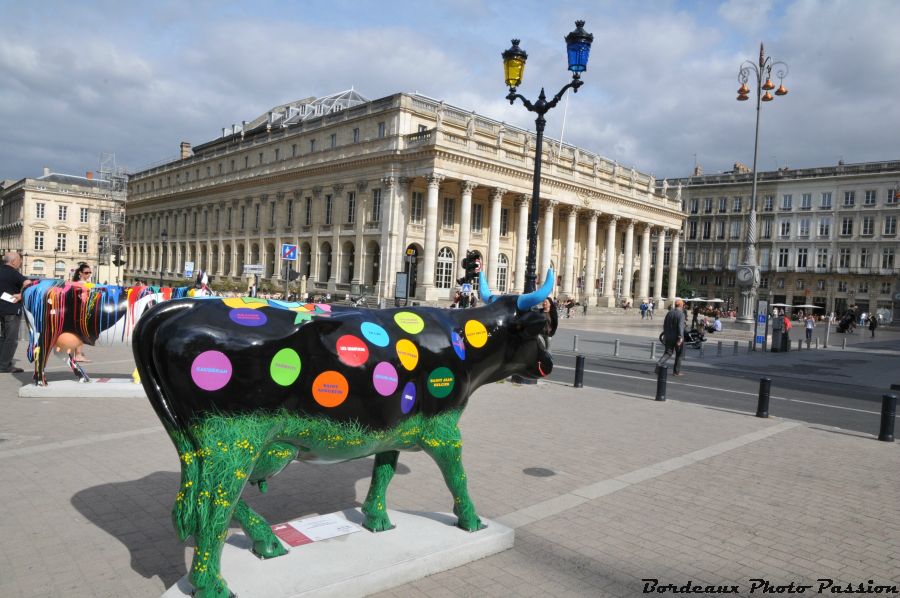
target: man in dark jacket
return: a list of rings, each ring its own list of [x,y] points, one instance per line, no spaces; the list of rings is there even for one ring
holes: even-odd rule
[[[22,264],[22,257],[16,252],[8,252],[3,257],[3,262],[0,266],[0,307],[0,373],[22,373],[23,369],[13,367],[13,360],[17,346],[21,315],[21,292],[31,283],[18,271]]]
[[[683,310],[683,301],[680,299],[676,299],[674,308],[669,311],[664,319],[663,334],[663,340],[665,347],[665,352],[657,363],[657,367],[663,367],[674,352],[675,360],[673,371],[674,375],[681,376],[681,363],[684,349],[685,313]]]

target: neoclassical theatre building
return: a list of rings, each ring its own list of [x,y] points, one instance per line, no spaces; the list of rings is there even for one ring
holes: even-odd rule
[[[182,143],[180,157],[133,174],[128,182],[127,221],[128,278],[182,285],[186,261],[210,273],[214,288],[247,288],[246,265],[262,265],[263,278],[273,289],[284,288],[281,243],[298,244],[300,253],[293,268],[306,278],[306,292],[338,296],[361,291],[392,302],[399,271],[408,273],[411,299],[436,304],[449,300],[457,289],[466,249],[479,251],[493,292],[520,292],[524,285],[528,219],[534,163],[534,134],[417,94],[400,93],[372,101],[350,91],[321,98],[309,98],[278,106],[255,119],[222,129],[221,137],[195,147]],[[674,297],[679,235],[685,217],[678,202],[657,192],[654,178],[578,148],[549,140],[544,148],[540,211],[538,261],[540,279],[551,265],[558,274],[558,294],[606,306],[652,297],[661,300]],[[667,289],[663,289],[664,269],[669,268]]]

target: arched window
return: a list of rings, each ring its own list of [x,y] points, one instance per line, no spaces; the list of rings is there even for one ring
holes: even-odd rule
[[[45,264],[44,260],[40,259],[35,259],[32,264],[32,270],[37,274],[43,274]]]
[[[454,268],[454,256],[452,250],[448,247],[443,247],[439,252],[436,267],[435,283],[437,288],[447,289],[451,288],[452,277]]]
[[[501,293],[507,293],[508,274],[509,262],[507,256],[501,253],[498,257],[496,279],[496,292]]]

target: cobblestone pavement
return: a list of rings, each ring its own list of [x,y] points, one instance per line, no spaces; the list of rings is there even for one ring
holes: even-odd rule
[[[386,592],[380,596],[640,596],[645,578],[656,578],[662,584],[736,585],[746,595],[752,578],[765,578],[774,584],[813,583],[824,577],[843,583],[900,584],[900,447],[872,437],[670,401],[664,403],[608,391],[547,384],[520,388],[504,382],[476,392],[461,422],[470,490],[481,514],[517,528],[514,549]],[[168,514],[178,485],[178,457],[147,401],[131,399],[19,399],[16,390],[28,375],[2,375],[0,391],[0,596],[157,596],[185,573],[191,550],[178,542]],[[361,504],[369,484],[371,458],[327,467],[294,464],[271,482],[267,495],[247,490],[249,504],[273,523]],[[391,509],[448,511],[452,500],[434,463],[422,453],[404,453],[388,496]],[[127,349],[90,348],[90,373],[127,375],[133,369]],[[50,379],[68,377],[54,358]]]

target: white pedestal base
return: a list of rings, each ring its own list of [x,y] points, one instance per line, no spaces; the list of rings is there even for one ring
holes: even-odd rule
[[[456,528],[456,516],[442,513],[412,513],[388,511],[395,529],[378,533],[365,531],[291,548],[287,555],[267,560],[258,559],[250,550],[251,541],[242,533],[235,533],[226,541],[222,556],[222,575],[237,596],[265,596],[269,598],[289,598],[305,596],[352,598],[385,590],[501,552],[513,547],[515,531],[498,523],[482,519],[487,528],[472,533]],[[164,594],[164,598],[191,596],[191,587],[186,576]],[[364,518],[359,509],[349,509],[337,514],[361,525]]]
[[[19,388],[18,394],[19,398],[86,398],[103,397],[108,398],[112,397],[121,398],[147,398],[142,384],[134,384],[131,378],[97,378],[88,383],[81,383],[75,380],[51,381],[45,386],[37,386],[32,383],[27,384]]]

